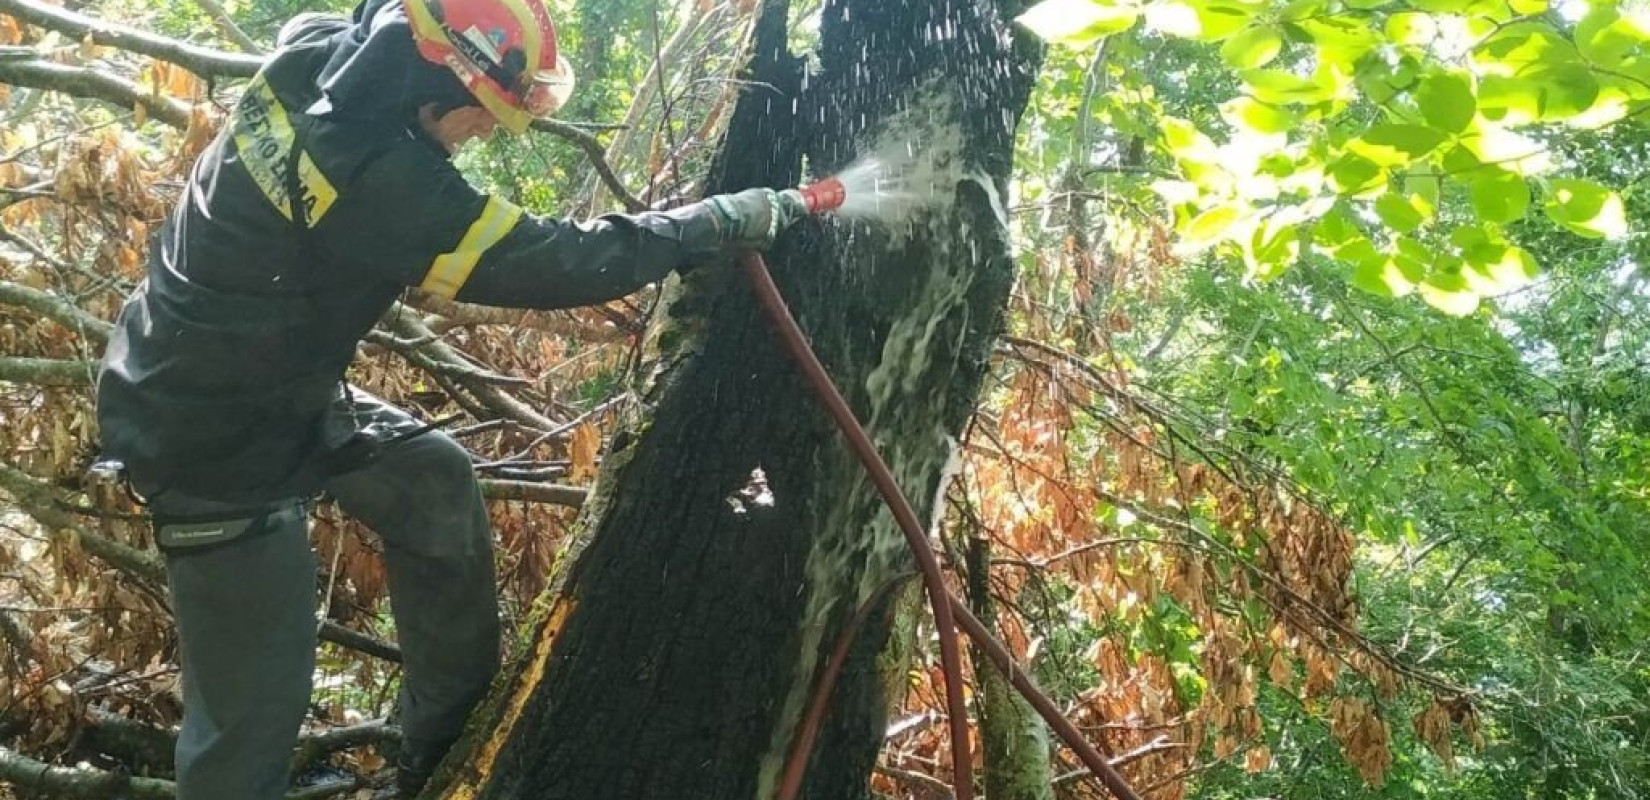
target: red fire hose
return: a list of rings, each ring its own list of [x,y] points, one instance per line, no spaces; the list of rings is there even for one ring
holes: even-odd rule
[[[868,472],[903,532],[919,565],[940,638],[941,659],[945,677],[956,800],[970,800],[973,794],[967,711],[962,692],[960,656],[954,623],[960,623],[965,633],[981,648],[1052,729],[1119,800],[1141,800],[1124,778],[1014,663],[1011,655],[961,601],[945,590],[942,571],[920,522],[879,453],[816,357],[773,282],[761,254],[746,250],[738,258],[761,304],[784,345]],[[821,699],[810,710],[783,772],[776,800],[795,800],[825,705]],[[846,653],[834,653],[821,694],[829,694],[831,678]]]

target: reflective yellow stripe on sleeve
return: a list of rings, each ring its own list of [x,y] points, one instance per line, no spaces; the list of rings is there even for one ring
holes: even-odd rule
[[[504,237],[515,225],[523,212],[519,207],[498,198],[489,198],[486,206],[470,226],[455,250],[436,258],[419,288],[449,299],[454,298],[466,282],[484,253]]]

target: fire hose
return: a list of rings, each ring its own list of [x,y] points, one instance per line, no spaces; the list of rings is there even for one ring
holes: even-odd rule
[[[952,744],[955,800],[971,800],[973,794],[967,711],[962,692],[960,657],[955,626],[959,625],[1077,757],[1119,800],[1141,800],[1123,776],[1014,662],[1013,657],[968,607],[945,588],[941,567],[914,510],[865,431],[815,355],[773,281],[761,253],[745,250],[737,258],[782,343],[870,476],[906,538],[919,566],[938,630]],[[775,800],[796,800],[835,674],[845,656],[845,648],[839,648],[828,666],[812,703],[785,765]],[[841,183],[831,179],[800,189],[810,212],[816,213],[840,206],[845,195]],[[866,615],[872,603],[859,612]]]

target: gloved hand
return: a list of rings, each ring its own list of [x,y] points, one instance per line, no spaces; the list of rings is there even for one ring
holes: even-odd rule
[[[765,188],[752,188],[737,193],[711,196],[704,201],[710,208],[723,243],[746,248],[763,249],[771,245],[779,233],[806,215],[806,206],[800,193],[793,189],[778,192]]]

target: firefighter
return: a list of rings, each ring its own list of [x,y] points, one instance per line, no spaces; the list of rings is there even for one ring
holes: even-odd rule
[[[541,0],[364,0],[351,17],[306,14],[283,27],[274,56],[250,83],[224,130],[197,161],[183,195],[152,249],[146,281],[126,300],[97,385],[105,458],[122,462],[132,486],[149,504],[165,559],[179,633],[185,712],[175,758],[179,800],[276,800],[286,791],[288,762],[309,701],[316,643],[316,567],[307,538],[309,504],[323,492],[381,536],[405,673],[399,703],[404,739],[397,780],[404,795],[419,791],[498,670],[499,631],[489,522],[468,453],[452,439],[342,381],[360,340],[409,287],[471,303],[539,309],[574,307],[622,297],[684,265],[735,247],[763,247],[805,211],[796,193],[754,189],[669,211],[607,216],[581,223],[542,218],[472,188],[448,160],[455,148],[500,126],[517,135],[565,102],[574,80]]]

